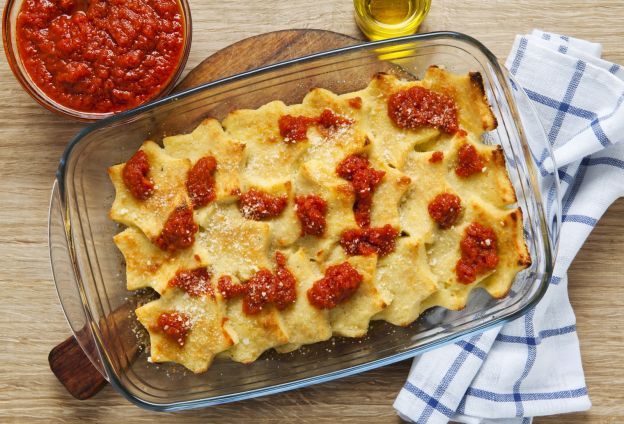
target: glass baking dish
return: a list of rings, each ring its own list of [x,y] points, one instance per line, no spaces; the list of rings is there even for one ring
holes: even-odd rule
[[[203,85],[100,121],[84,129],[69,144],[60,162],[51,198],[49,234],[51,264],[60,300],[75,337],[96,367],[119,392],[137,405],[154,410],[179,410],[201,407],[284,391],[350,375],[405,359],[465,336],[516,318],[537,302],[545,292],[551,272],[559,225],[558,176],[540,170],[541,163],[552,153],[527,98],[497,61],[493,54],[475,39],[454,32],[437,32],[347,47],[270,66]],[[395,327],[382,322],[374,322],[367,336],[361,339],[340,339],[308,346],[291,354],[266,353],[254,363],[245,365],[218,358],[206,374],[195,375],[174,364],[152,364],[147,361],[142,330],[132,315],[135,305],[152,296],[148,291],[127,292],[123,259],[111,239],[121,228],[106,216],[115,194],[106,171],[109,166],[126,161],[145,139],[160,141],[163,136],[191,131],[205,116],[221,119],[234,108],[255,108],[273,99],[296,104],[312,87],[324,87],[340,94],[365,87],[374,73],[382,71],[410,78],[422,76],[426,68],[434,63],[453,72],[480,71],[499,126],[484,137],[485,143],[502,145],[510,176],[523,212],[525,233],[533,264],[515,278],[509,297],[494,300],[481,290],[475,291],[462,312],[433,308],[408,327]]]

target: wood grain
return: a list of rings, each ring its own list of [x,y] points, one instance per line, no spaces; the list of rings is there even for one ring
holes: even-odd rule
[[[91,362],[73,336],[72,335],[51,350],[48,356],[48,360],[51,370],[58,379],[72,396],[80,400],[85,400],[90,398],[100,391],[107,383],[103,376]]]
[[[322,422],[397,422],[392,403],[407,374],[409,361],[349,378],[284,394],[201,410],[175,414],[157,414],[138,409],[107,387],[93,399],[83,402],[73,399],[50,372],[46,358],[50,349],[70,333],[58,303],[48,263],[46,222],[49,193],[60,155],[66,143],[82,126],[52,115],[41,108],[24,93],[11,74],[3,56],[0,61],[0,238],[2,263],[0,274],[3,306],[0,310],[0,422],[38,422],[53,423],[76,422],[235,422],[305,421]],[[585,413],[537,419],[537,423],[583,423],[624,422],[624,341],[620,331],[624,326],[624,289],[622,284],[624,241],[624,199],[611,207],[589,238],[570,270],[570,296],[577,315],[583,361],[593,408]],[[523,0],[512,2],[501,0],[433,0],[432,8],[422,30],[454,30],[467,33],[481,40],[502,60],[508,52],[515,34],[528,32],[534,27],[584,38],[602,43],[605,59],[624,64],[623,26],[624,2],[617,0],[597,0],[590,2],[575,0]],[[260,2],[191,0],[194,29],[189,69],[220,48],[255,34],[291,28],[321,28],[359,36],[352,17],[352,5],[350,0],[283,1],[267,0]]]
[[[260,67],[331,49],[362,42],[355,38],[331,31],[302,29],[304,30],[283,30],[257,35],[244,39],[222,49],[205,59],[190,71],[176,87],[173,92],[181,91],[208,82],[213,81]]]

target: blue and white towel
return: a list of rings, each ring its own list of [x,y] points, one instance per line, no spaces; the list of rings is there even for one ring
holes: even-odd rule
[[[472,423],[522,423],[531,421],[530,417],[585,410],[591,406],[583,374],[574,314],[568,298],[566,272],[581,246],[608,206],[624,193],[624,68],[601,59],[601,45],[560,35],[535,30],[532,34],[517,37],[505,65],[525,91],[537,111],[549,142],[553,148],[561,184],[563,212],[559,247],[554,274],[546,294],[540,303],[524,316],[506,325],[426,353],[415,359],[407,381],[393,405],[402,418],[416,422],[446,423],[450,420]],[[553,162],[542,159],[541,168],[553,172]]]

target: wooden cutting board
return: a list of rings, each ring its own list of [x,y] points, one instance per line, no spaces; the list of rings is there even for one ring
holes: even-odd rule
[[[286,30],[267,33],[247,38],[218,51],[204,60],[185,76],[173,91],[178,92],[212,81],[260,67],[319,52],[355,44],[361,41],[349,36],[325,30],[301,29],[297,30]],[[75,339],[71,336],[51,350],[49,357],[50,368],[65,387],[75,398],[83,400],[92,397],[106,384],[106,380],[90,362]]]
[[[347,35],[325,30],[298,29],[271,32],[247,38],[218,51],[204,60],[191,71],[175,88],[174,93],[205,83],[260,67],[319,52],[355,44],[361,41]]]

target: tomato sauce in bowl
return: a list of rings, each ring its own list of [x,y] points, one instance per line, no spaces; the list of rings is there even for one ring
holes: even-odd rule
[[[14,73],[33,97],[49,109],[82,119],[95,119],[138,106],[169,91],[183,68],[190,45],[190,18],[185,0],[24,0],[19,4],[15,3],[10,7],[18,7],[11,30],[12,48],[7,50],[10,62],[21,62],[11,63]],[[7,43],[7,28],[3,35]]]

